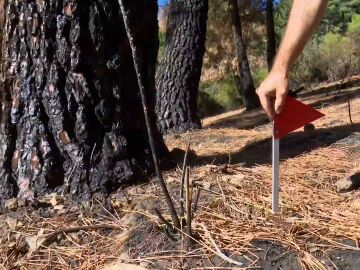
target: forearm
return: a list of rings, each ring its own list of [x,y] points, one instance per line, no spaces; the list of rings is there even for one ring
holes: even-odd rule
[[[273,66],[273,70],[280,71],[286,73],[291,65],[293,64],[303,49],[320,22],[326,8],[327,0],[294,0],[289,19],[288,25],[282,42],[277,55]]]

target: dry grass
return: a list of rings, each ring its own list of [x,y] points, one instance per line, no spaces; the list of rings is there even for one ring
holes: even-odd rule
[[[346,171],[351,169],[353,164],[347,160],[347,151],[327,148],[284,162],[281,167],[282,174],[281,215],[277,216],[270,213],[271,205],[271,168],[267,166],[258,166],[250,170],[245,170],[236,167],[229,169],[229,175],[220,174],[212,177],[213,184],[220,190],[211,203],[203,205],[196,218],[197,222],[206,224],[207,228],[216,236],[219,246],[235,255],[241,254],[252,249],[251,240],[268,240],[276,242],[288,248],[299,252],[301,263],[313,269],[317,269],[315,265],[320,263],[308,250],[313,249],[354,249],[354,247],[342,244],[340,239],[350,239],[357,240],[360,235],[358,212],[358,207],[348,207],[360,202],[356,197],[346,199],[336,194],[334,190],[333,183],[344,175]],[[212,245],[206,240],[207,245]],[[201,231],[201,227],[197,228]]]

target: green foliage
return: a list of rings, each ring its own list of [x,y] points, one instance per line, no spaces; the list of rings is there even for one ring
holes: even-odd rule
[[[351,34],[356,34],[360,35],[360,14],[354,14],[352,17],[351,22],[348,27],[348,32]]]
[[[239,91],[236,86],[237,85],[234,77],[230,76],[222,80],[216,81],[205,81],[201,82],[199,88],[200,92],[199,105],[199,111],[201,111],[202,116],[207,116],[225,111],[233,110],[237,108],[242,104],[242,100],[240,96]],[[212,102],[217,104],[216,108]],[[211,111],[214,109],[215,107],[215,111]]]
[[[332,80],[341,79],[359,72],[359,68],[360,40],[360,0],[340,1],[342,0],[329,0],[328,5],[327,12],[312,40],[305,49],[303,53],[291,70],[290,75],[292,87],[296,87],[304,83],[316,83],[327,80]],[[287,23],[292,3],[292,0],[282,0],[276,8],[275,15],[275,25],[278,36],[278,41],[283,36]]]
[[[161,31],[159,33],[159,44],[158,59],[158,63],[160,63],[163,59],[165,56],[165,47],[166,33]]]
[[[324,34],[328,32],[338,32],[344,34],[347,30],[348,25],[351,21],[353,14],[360,14],[360,0],[349,0],[345,1],[341,0],[330,0],[328,4],[327,12],[325,16],[324,20],[320,28],[320,34]]]
[[[360,14],[360,0],[349,0],[345,1],[341,0],[329,0],[328,3],[327,11],[323,19],[319,28],[315,34],[315,39],[318,39],[325,35],[329,32],[345,34],[347,30],[348,26],[352,20],[352,17],[356,14]],[[279,4],[277,5],[275,13],[275,26],[277,34],[281,37],[283,36],[286,27],[292,4],[292,0],[281,0]]]
[[[226,110],[218,103],[217,103],[215,99],[207,93],[203,91],[199,91],[198,102],[198,116],[202,118],[222,113]]]
[[[359,47],[355,46],[354,40],[348,35],[344,36],[339,34],[330,32],[325,35],[323,42],[319,45],[320,55],[320,61],[322,64],[322,70],[327,70],[328,79],[332,80],[341,79],[353,74],[357,72],[360,52],[359,51]]]
[[[324,47],[328,49],[328,50],[332,50],[338,46],[336,45],[340,43],[342,39],[342,35],[341,35],[337,33],[329,32],[323,38],[323,43]]]
[[[255,87],[259,87],[261,83],[266,77],[268,74],[268,68],[267,66],[263,66],[257,69],[252,72],[253,82],[254,80]]]
[[[291,69],[290,74],[290,88],[295,88],[305,83],[317,83],[323,81],[327,79],[326,71],[321,65],[321,55],[319,47],[319,44],[315,39],[307,45],[303,53],[298,60]]]
[[[359,37],[348,33],[344,35],[337,33],[330,32],[322,37],[322,40],[318,41],[315,39],[306,47],[303,54],[293,67],[291,73],[292,82],[296,85],[307,83],[316,83],[327,80],[330,81],[342,79],[360,72],[360,48],[359,43],[355,40]]]
[[[277,36],[277,41],[279,42],[285,31],[287,24],[292,4],[292,0],[281,0],[279,4],[276,6],[274,16],[275,27],[275,31]]]

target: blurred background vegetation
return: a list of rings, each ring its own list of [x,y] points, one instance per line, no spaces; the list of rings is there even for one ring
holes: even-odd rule
[[[301,86],[310,88],[320,83],[346,79],[360,73],[360,0],[329,0],[327,12],[319,28],[292,69],[290,75],[290,89],[296,89]],[[209,0],[209,12],[207,36],[206,51],[200,86],[199,105],[199,112],[202,117],[213,115],[242,107],[242,100],[239,94],[239,83],[235,75],[237,67],[235,55],[233,37],[230,18],[228,1],[218,0]],[[266,40],[265,1],[261,0],[239,0],[240,14],[242,18],[243,33],[247,48],[248,57],[255,86],[258,86],[268,73],[266,58]],[[277,45],[279,45],[286,26],[292,0],[275,0],[274,15]],[[167,5],[163,5],[160,12],[160,43],[159,60],[164,54],[167,9]]]

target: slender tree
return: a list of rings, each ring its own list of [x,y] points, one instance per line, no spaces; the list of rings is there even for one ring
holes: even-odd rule
[[[70,193],[73,198],[85,199],[97,192],[108,194],[123,184],[132,182],[152,170],[153,166],[142,106],[131,51],[117,0],[86,0],[82,1],[66,0],[37,1],[33,0],[23,1],[8,0],[6,4],[6,14],[3,47],[2,82],[0,96],[0,199],[6,199],[14,196],[29,199],[52,192]],[[155,73],[158,45],[157,4],[156,0],[127,0],[127,15],[134,31],[134,42],[141,56],[139,60],[148,103],[148,112],[154,128],[156,119],[154,111],[155,99]],[[156,149],[160,157],[168,153],[160,133],[154,129]]]
[[[233,32],[234,41],[238,65],[239,76],[241,85],[241,93],[244,99],[245,105],[247,110],[251,110],[259,107],[260,103],[258,98],[255,92],[255,87],[253,81],[247,56],[246,47],[243,37],[242,33],[241,18],[239,12],[238,4],[237,0],[230,0],[230,5],[231,17]]]
[[[273,0],[266,0],[266,19],[267,39],[267,59],[268,69],[270,70],[272,66],[276,53],[276,47],[275,30],[274,23],[273,4]]]
[[[166,37],[166,50],[164,59],[160,65],[157,74],[157,95],[156,110],[159,126],[163,133],[174,132],[180,132],[200,128],[201,123],[197,113],[198,88],[200,79],[204,53],[205,51],[206,27],[208,7],[208,0],[172,0],[170,3]]]

